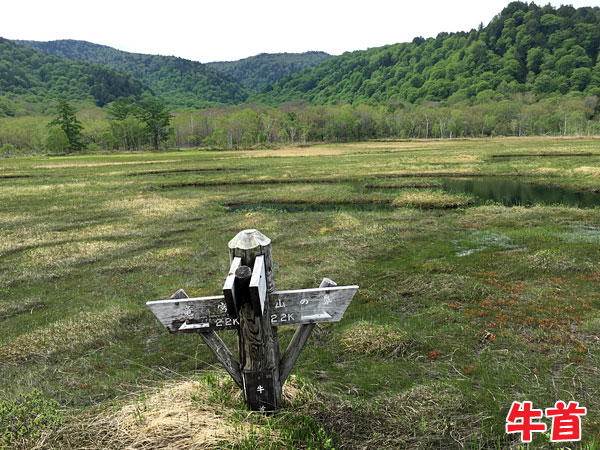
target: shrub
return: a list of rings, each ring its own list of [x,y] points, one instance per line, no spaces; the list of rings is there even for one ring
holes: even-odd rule
[[[64,152],[65,150],[69,148],[69,140],[67,135],[59,126],[54,126],[50,128],[46,141],[46,148],[49,152],[60,153]]]
[[[55,400],[45,398],[40,390],[36,390],[24,395],[18,401],[11,401],[5,400],[0,402],[0,450],[6,450],[10,448],[20,447],[27,447],[26,443],[30,443],[41,436],[44,431],[56,429],[63,421],[58,409],[59,405]]]
[[[4,157],[8,157],[12,156],[15,152],[15,148],[12,144],[8,143],[1,145],[0,146],[0,156]]]

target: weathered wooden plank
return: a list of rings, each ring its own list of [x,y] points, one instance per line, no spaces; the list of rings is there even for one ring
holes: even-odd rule
[[[269,319],[271,326],[289,325],[303,323],[331,322],[340,320],[359,286],[342,286],[336,287],[296,290],[276,291],[268,294],[270,310]],[[240,323],[237,317],[230,316],[223,296],[163,300],[147,302],[147,305],[166,328],[172,333],[188,333],[200,330],[216,330],[235,329],[239,328]]]
[[[332,287],[298,290],[275,291],[269,294],[270,321],[272,326],[278,326],[305,323],[328,322],[340,321],[350,302],[358,289],[358,285],[348,286]]]
[[[229,316],[238,318],[238,310],[239,308],[236,301],[235,288],[234,279],[235,281],[235,273],[242,263],[241,258],[239,257],[234,257],[231,262],[230,270],[225,280],[222,290],[224,296],[227,309]]]
[[[284,354],[281,359],[280,366],[280,385],[283,386],[296,362],[316,324],[313,321],[312,323],[300,325],[296,330]],[[325,277],[320,284],[320,288],[333,287],[338,286],[335,282]]]
[[[171,333],[190,333],[202,330],[220,330],[235,329],[239,328],[239,320],[228,315],[224,296],[217,296],[194,298],[184,298],[154,301],[147,302],[146,304],[159,320],[167,329]]]
[[[210,330],[198,332],[200,336],[205,343],[213,352],[217,358],[239,387],[243,388],[242,378],[238,362],[234,358],[231,352],[215,331]],[[189,298],[186,292],[182,288],[171,296],[171,299],[182,299]]]
[[[263,316],[265,303],[267,294],[266,279],[264,259],[264,255],[260,255],[255,258],[254,268],[252,273],[252,277],[250,281],[250,293],[256,316]]]

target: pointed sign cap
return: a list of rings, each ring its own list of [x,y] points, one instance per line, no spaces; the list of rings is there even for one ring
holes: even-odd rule
[[[259,231],[255,229],[247,229],[239,232],[234,238],[229,241],[228,246],[231,249],[236,249],[247,250],[254,249],[258,247],[266,247],[271,244],[271,240],[266,236]]]

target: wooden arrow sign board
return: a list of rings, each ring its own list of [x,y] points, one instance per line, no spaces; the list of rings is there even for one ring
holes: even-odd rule
[[[270,239],[256,230],[243,230],[229,242],[231,266],[222,289],[223,295],[194,298],[188,298],[183,290],[178,291],[171,299],[146,302],[150,309],[170,333],[198,333],[244,392],[244,398],[251,409],[257,411],[276,411],[281,403],[281,389],[316,323],[321,322],[334,322],[340,320],[358,289],[356,285],[339,287],[332,281],[325,278],[319,288],[311,289],[274,291],[274,286]],[[286,325],[299,325],[283,357],[279,358],[279,345],[277,337],[277,327]],[[238,330],[239,362],[234,357],[215,331],[232,329]]]
[[[359,286],[348,286],[295,290],[276,291],[268,295],[269,300],[270,322],[274,326],[340,321]],[[147,305],[155,315],[170,333],[189,333],[201,331],[237,329],[240,325],[238,317],[229,315],[224,295],[218,296],[181,299],[173,299],[147,302]]]
[[[357,290],[359,286],[348,286],[295,290],[275,291],[269,295],[269,303],[270,319],[272,326],[276,326],[322,322],[335,322],[340,320]]]

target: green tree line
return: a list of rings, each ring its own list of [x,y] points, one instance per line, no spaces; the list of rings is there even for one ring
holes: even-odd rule
[[[189,148],[206,147],[224,149],[234,149],[320,142],[340,142],[376,139],[411,139],[510,136],[576,136],[600,134],[600,117],[598,113],[598,96],[581,94],[554,95],[539,101],[530,93],[516,95],[513,99],[491,98],[473,103],[458,103],[451,105],[438,102],[424,102],[418,106],[407,102],[391,102],[379,105],[309,105],[304,102],[287,103],[277,108],[254,104],[241,107],[224,107],[184,112],[170,113],[164,104],[155,98],[148,97],[138,102],[128,97],[103,108],[87,107],[78,111],[76,117],[81,125],[78,141],[83,149],[113,151],[167,148]],[[0,118],[0,149],[4,154],[56,152],[61,149],[50,146],[48,141],[63,142],[63,149],[76,150],[80,147],[67,146],[68,137],[58,138],[56,128],[60,123],[48,116],[26,116]],[[60,117],[60,107],[54,116]]]
[[[75,152],[83,150],[95,151],[155,149],[164,148],[173,143],[174,130],[171,126],[172,114],[165,105],[155,97],[144,96],[140,101],[130,97],[122,98],[105,108],[85,107],[78,111],[65,99],[59,99],[54,107],[52,116],[32,116],[0,118],[0,156],[42,153],[58,154]]]
[[[574,95],[557,96],[538,101],[531,94],[518,96],[511,100],[493,99],[474,104],[444,105],[438,102],[425,102],[417,106],[406,102],[394,102],[383,105],[328,105],[312,106],[300,102],[284,104],[276,109],[255,104],[248,107],[180,113],[174,119],[174,146],[213,146],[218,148],[233,149],[282,144],[299,144],[317,142],[341,142],[377,139],[411,139],[510,136],[535,136],[546,135],[569,136],[595,135],[600,133],[600,122],[597,115],[598,97],[591,95]]]

